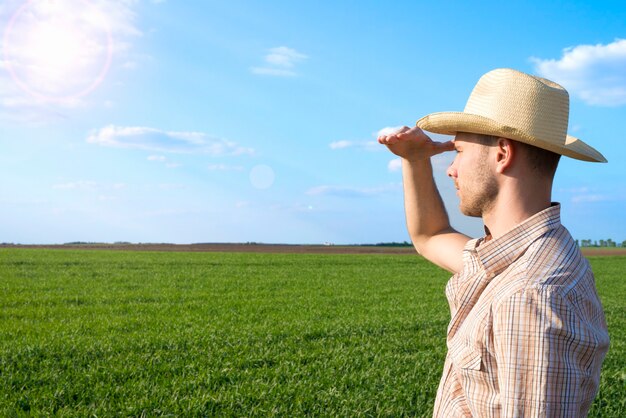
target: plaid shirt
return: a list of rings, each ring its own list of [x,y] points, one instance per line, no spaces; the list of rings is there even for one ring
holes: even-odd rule
[[[531,217],[500,238],[488,241],[483,238],[469,241],[464,250],[464,269],[450,279],[445,290],[452,312],[447,337],[448,351],[434,409],[434,417],[577,417],[586,415],[598,390],[601,364],[608,349],[609,339],[602,307],[596,291],[593,273],[568,231],[560,224],[560,205],[555,205]]]

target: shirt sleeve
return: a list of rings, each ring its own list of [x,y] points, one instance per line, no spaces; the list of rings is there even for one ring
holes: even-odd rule
[[[575,306],[555,288],[539,287],[520,291],[507,298],[494,312],[493,330],[494,346],[503,417],[576,417],[585,415],[595,395],[597,384],[591,371],[597,346],[593,332],[580,316]]]

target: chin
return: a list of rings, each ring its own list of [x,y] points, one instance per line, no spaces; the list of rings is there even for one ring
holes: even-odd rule
[[[478,210],[474,208],[469,208],[465,207],[461,204],[459,207],[462,214],[469,217],[473,217],[482,218],[482,211]]]

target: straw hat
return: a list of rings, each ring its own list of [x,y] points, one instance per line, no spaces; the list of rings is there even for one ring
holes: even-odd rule
[[[417,121],[417,127],[431,132],[451,135],[462,132],[492,135],[512,139],[580,160],[596,162],[608,162],[602,154],[582,141],[567,134],[569,111],[569,95],[563,87],[551,81],[510,69],[496,69],[482,76],[473,90],[463,112],[441,112],[428,115]]]

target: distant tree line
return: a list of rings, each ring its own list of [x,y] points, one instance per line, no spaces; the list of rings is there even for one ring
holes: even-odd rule
[[[603,239],[598,240],[584,239],[580,240],[576,240],[576,243],[581,247],[626,247],[626,240],[618,243],[609,238],[605,240]]]
[[[405,241],[401,242],[391,242],[379,243],[373,245],[375,246],[388,247],[411,247],[412,243]]]

